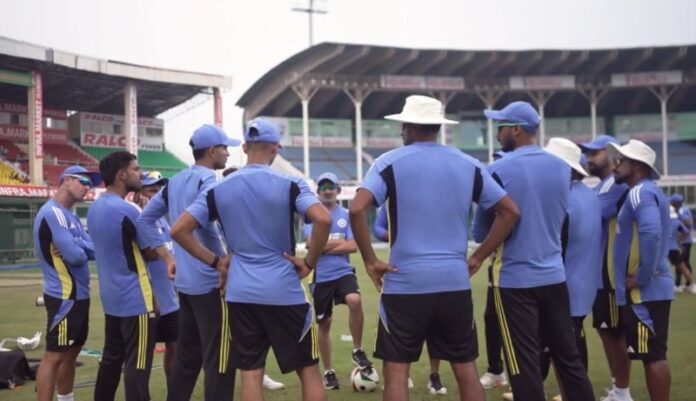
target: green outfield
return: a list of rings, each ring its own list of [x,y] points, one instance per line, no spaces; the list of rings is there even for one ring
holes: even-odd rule
[[[36,270],[26,270],[19,272],[0,273],[0,339],[20,336],[31,337],[37,331],[45,331],[45,308],[34,306],[35,298],[41,294],[40,272]],[[695,399],[693,381],[696,376],[696,345],[693,338],[696,333],[696,295],[678,293],[672,308],[669,337],[669,357],[672,373],[672,401],[689,401]],[[331,400],[381,400],[381,391],[367,394],[354,393],[350,386],[349,375],[352,369],[350,357],[352,343],[340,340],[342,334],[349,334],[347,326],[347,309],[339,306],[335,311],[332,337],[334,361],[342,389],[328,393]],[[451,371],[445,363],[441,368],[442,379],[450,394],[445,396],[432,396],[427,392],[426,383],[429,372],[428,356],[424,353],[419,362],[413,365],[411,373],[416,386],[411,392],[411,400],[458,400]],[[358,258],[353,256],[363,294],[363,303],[366,319],[364,346],[371,355],[376,331],[378,295],[370,283]],[[604,394],[604,388],[609,385],[610,378],[598,337],[586,319],[585,326],[587,331],[590,362],[590,377],[597,395]],[[486,287],[486,275],[481,272],[472,279],[474,304],[478,327],[480,357],[478,361],[479,373],[485,372],[486,367],[485,348],[482,317],[485,305]],[[103,344],[103,319],[96,280],[93,279],[90,330],[86,348],[99,351]],[[76,382],[79,387],[75,391],[77,400],[91,400],[98,362],[94,357],[81,357],[82,366],[77,369]],[[271,355],[268,362],[267,371],[273,378],[286,384],[286,390],[267,393],[266,400],[300,400],[298,380],[295,374],[281,376]],[[164,374],[161,368],[162,354],[155,355],[155,365],[150,384],[152,400],[164,400],[166,396]],[[636,401],[648,400],[642,365],[636,362],[632,366],[632,378],[631,385],[633,397]],[[28,382],[25,386],[12,390],[0,390],[0,400],[22,401],[35,399],[34,382]],[[546,384],[546,392],[549,398],[559,393],[554,379],[550,378]],[[488,400],[501,400],[502,389],[493,389],[486,392]],[[199,380],[192,400],[203,400],[202,380]],[[29,358],[41,358],[44,340],[39,350],[28,352]],[[118,398],[123,400],[122,385]],[[381,364],[375,361],[380,372]]]

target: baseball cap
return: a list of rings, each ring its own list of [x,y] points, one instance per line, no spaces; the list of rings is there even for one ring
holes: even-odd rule
[[[270,121],[259,118],[257,118],[250,121],[247,126],[244,136],[245,142],[270,143],[275,144],[279,144],[281,140],[280,133],[278,127]]]
[[[163,177],[159,171],[153,171],[149,172],[144,172],[141,177],[141,182],[143,186],[162,185],[167,184],[169,180]]]
[[[76,166],[71,166],[67,168],[60,174],[60,179],[61,184],[65,176],[78,175],[88,176],[91,181],[93,186],[99,186],[102,182],[102,178],[98,172],[92,172],[88,170],[81,166],[75,165]]]
[[[521,101],[517,101],[509,104],[504,108],[500,110],[492,110],[490,109],[484,110],[484,115],[489,119],[496,121],[505,121],[521,125],[524,131],[530,133],[536,133],[541,120],[537,112],[528,102]]]
[[[333,173],[329,172],[325,172],[318,177],[316,181],[318,185],[319,184],[323,181],[329,181],[334,184],[339,185],[339,181],[337,176]]]
[[[210,124],[204,124],[195,130],[190,140],[190,145],[194,151],[195,150],[205,149],[217,146],[224,146],[233,147],[238,146],[242,143],[239,140],[230,138],[227,135],[220,127]]]
[[[578,144],[581,149],[583,153],[591,151],[601,150],[605,149],[608,144],[611,143],[617,144],[619,143],[617,139],[611,136],[607,135],[598,135],[595,139],[590,142],[586,143]]]
[[[677,193],[671,195],[670,200],[671,203],[682,203],[684,200],[682,195]]]

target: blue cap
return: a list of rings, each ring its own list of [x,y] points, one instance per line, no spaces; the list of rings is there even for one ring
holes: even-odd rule
[[[585,152],[600,150],[604,150],[609,143],[619,144],[618,140],[614,137],[607,135],[598,135],[592,142],[579,144],[578,145],[584,153]]]
[[[159,171],[153,171],[149,172],[144,172],[141,177],[141,182],[142,186],[162,185],[166,185],[169,180],[163,177]]]
[[[245,142],[251,142],[266,143],[279,144],[281,140],[279,129],[274,123],[260,118],[256,118],[248,123],[244,136]]]
[[[496,160],[497,160],[505,156],[506,152],[502,151],[503,150],[498,150],[493,153],[493,159]]]
[[[323,181],[327,180],[334,184],[339,185],[339,181],[337,176],[333,173],[329,172],[325,172],[318,177],[316,181],[318,185],[319,184]]]
[[[194,131],[193,135],[191,137],[190,144],[193,150],[205,149],[217,146],[224,146],[233,147],[238,146],[242,143],[239,140],[230,138],[227,135],[220,127],[210,124],[204,124]]]
[[[77,166],[71,166],[65,169],[60,176],[61,184],[65,176],[76,175],[81,175],[89,177],[91,181],[93,186],[99,186],[102,182],[102,178],[98,172],[93,172],[89,171],[83,167],[75,165]]]
[[[683,203],[683,199],[684,200],[682,195],[678,193],[674,193],[676,194],[671,195],[670,200],[671,203]]]
[[[521,101],[517,101],[509,104],[501,110],[484,110],[484,115],[489,119],[496,121],[505,121],[520,124],[524,131],[530,133],[536,133],[540,123],[540,117],[535,109],[527,102]]]

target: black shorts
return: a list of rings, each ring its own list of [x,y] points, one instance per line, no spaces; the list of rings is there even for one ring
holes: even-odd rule
[[[160,343],[176,342],[178,340],[179,320],[179,310],[163,315],[158,316],[155,322],[156,332],[155,342]]]
[[[631,360],[641,360],[646,362],[666,360],[668,331],[671,301],[651,301],[636,305],[630,305],[622,307],[622,316],[627,347],[628,355]]]
[[[90,300],[64,300],[44,294],[44,300],[47,313],[46,346],[46,351],[57,352],[64,352],[73,347],[80,347],[85,344],[88,334],[89,329],[88,325]]]
[[[670,250],[668,255],[670,263],[676,267],[678,268],[681,263],[685,261],[684,260],[680,251],[678,250]]]
[[[272,347],[281,372],[285,374],[318,363],[319,353],[317,339],[317,327],[313,320],[313,312],[310,304],[288,305],[268,305],[228,302],[229,310],[229,322],[232,341],[230,363],[233,368],[244,370],[254,370],[264,367],[269,348]]]
[[[333,305],[345,304],[345,297],[350,294],[355,293],[359,293],[359,289],[356,276],[352,273],[341,277],[335,280],[313,284],[312,289],[313,303],[315,310],[317,322],[321,322],[332,316]]]
[[[383,294],[381,298],[377,339],[374,356],[387,362],[410,363],[419,360],[423,345],[426,340],[430,358],[445,360],[455,363],[464,363],[474,361],[478,356],[478,346],[475,322],[473,316],[473,306],[470,290],[424,294]]]
[[[621,319],[621,314],[616,300],[616,296],[614,290],[598,289],[592,311],[592,323],[594,328],[600,330],[606,330],[614,333],[618,335],[622,332]]]

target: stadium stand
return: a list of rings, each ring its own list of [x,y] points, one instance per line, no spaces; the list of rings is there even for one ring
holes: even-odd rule
[[[172,154],[166,151],[151,151],[139,150],[138,155],[139,163],[142,170],[156,170],[161,172],[163,176],[168,178],[172,176],[183,169],[187,168],[187,165]],[[84,147],[83,149],[93,157],[98,160],[115,151],[116,149],[112,148]]]
[[[54,144],[44,143],[44,151],[46,154],[54,157],[58,164],[66,165],[69,164],[78,164],[88,166],[94,166],[98,165],[98,160],[83,151],[76,145],[69,141],[67,144]]]
[[[21,179],[22,175],[18,173],[18,171],[6,162],[2,161],[0,164],[0,184],[5,185],[23,185],[26,183]]]

